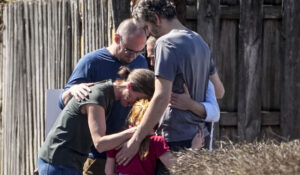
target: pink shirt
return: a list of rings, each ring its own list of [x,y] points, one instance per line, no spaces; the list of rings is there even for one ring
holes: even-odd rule
[[[156,160],[163,154],[167,151],[169,151],[169,147],[166,142],[164,137],[160,136],[150,136],[149,153],[145,159],[141,160],[140,159],[138,154],[134,156],[127,166],[119,165],[117,166],[116,171],[118,173],[133,175],[141,175],[139,174],[148,175],[153,175],[155,172],[156,164]],[[111,150],[107,152],[107,157],[109,157],[114,158],[118,151],[119,150]]]

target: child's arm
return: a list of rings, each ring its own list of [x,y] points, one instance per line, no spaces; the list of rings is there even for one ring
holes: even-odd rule
[[[169,169],[174,165],[175,165],[176,161],[176,157],[169,151],[166,151],[166,152],[162,154],[159,158],[164,165]]]
[[[106,163],[105,166],[105,174],[108,175],[116,175],[115,170],[115,158],[107,157]]]

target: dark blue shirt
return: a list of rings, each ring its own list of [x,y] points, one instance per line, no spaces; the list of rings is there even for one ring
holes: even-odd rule
[[[106,48],[103,48],[89,53],[80,59],[73,72],[64,90],[69,89],[72,85],[76,84],[92,82],[96,82],[109,79],[116,80],[114,79],[120,78],[118,73],[120,66],[128,66],[131,70],[137,68],[148,68],[146,59],[142,55],[138,55],[136,59],[132,63],[128,64],[121,63],[118,59],[110,54]],[[112,111],[106,122],[107,128],[106,134],[110,134],[115,133],[125,128],[125,123],[126,119],[131,107],[125,107],[121,106],[120,101],[115,101],[112,108]],[[92,153],[89,157],[98,158],[105,158],[105,154],[99,154],[94,147],[91,149]],[[59,101],[59,106],[62,110],[64,108],[64,104],[62,100],[62,96],[60,96]]]

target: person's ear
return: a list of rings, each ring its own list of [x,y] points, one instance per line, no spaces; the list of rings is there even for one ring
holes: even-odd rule
[[[120,42],[120,38],[121,36],[117,33],[115,33],[114,36],[114,40],[117,44],[118,43]]]

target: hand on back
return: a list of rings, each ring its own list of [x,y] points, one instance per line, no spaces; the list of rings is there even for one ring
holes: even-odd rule
[[[78,84],[71,86],[70,91],[72,95],[77,101],[86,100],[89,92],[91,92],[91,91],[90,87],[94,85],[94,83],[80,83],[82,84]]]
[[[183,87],[184,89],[184,93],[180,94],[174,93],[171,94],[170,105],[171,107],[176,108],[182,110],[189,110],[193,103],[193,100],[192,100],[187,87],[184,83]]]

